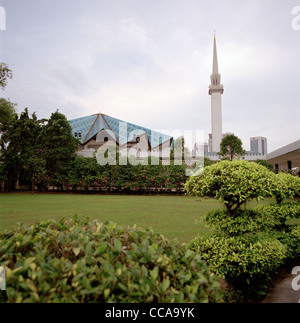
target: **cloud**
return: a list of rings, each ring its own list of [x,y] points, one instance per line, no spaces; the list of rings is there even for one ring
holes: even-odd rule
[[[211,127],[208,88],[212,66],[213,30],[217,29],[217,41],[220,72],[225,89],[222,99],[223,107],[223,130],[233,132],[248,142],[250,136],[264,135],[268,137],[271,149],[280,147],[282,140],[293,141],[299,138],[299,107],[298,86],[300,81],[299,66],[299,32],[293,31],[292,26],[291,3],[274,0],[240,2],[236,0],[212,1],[208,2],[195,0],[154,0],[68,1],[54,0],[50,3],[33,0],[27,2],[15,1],[7,4],[7,29],[3,34],[5,56],[15,75],[4,93],[18,104],[20,110],[27,106],[37,112],[39,117],[46,117],[58,107],[69,119],[100,112],[158,130],[190,129],[195,128],[204,129],[207,135]]]

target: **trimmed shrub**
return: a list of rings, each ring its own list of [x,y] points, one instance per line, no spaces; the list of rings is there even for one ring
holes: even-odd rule
[[[209,271],[207,266],[200,256],[175,241],[171,243],[161,235],[156,234],[150,230],[143,230],[136,227],[126,228],[120,227],[113,223],[104,224],[97,221],[80,221],[76,220],[66,221],[48,221],[29,226],[21,225],[12,231],[7,232],[0,235],[0,263],[5,266],[7,277],[7,302],[112,302],[141,303],[158,302],[221,302],[222,298],[217,278]]]
[[[295,259],[296,257],[299,258],[300,258],[300,225],[296,225],[291,231],[290,234],[292,238],[295,242],[293,248],[294,253],[295,253],[293,258]]]
[[[287,251],[286,254],[286,261],[298,259],[300,258],[300,225],[290,225],[287,231],[275,231],[271,233],[270,234],[270,235],[279,241],[284,245],[285,245]]]
[[[247,201],[254,198],[260,200],[267,196],[271,196],[271,191],[269,187],[273,184],[275,175],[262,165],[243,160],[237,161],[222,161],[207,167],[205,167],[203,173],[199,176],[195,176],[190,178],[185,185],[185,189],[188,195],[197,196],[210,196],[223,202],[229,216],[235,216],[240,207]]]
[[[275,221],[273,215],[267,213],[264,215],[257,210],[253,210],[238,210],[235,217],[228,216],[227,212],[222,210],[214,211],[208,213],[205,218],[205,221],[211,226],[215,233],[219,232],[219,233],[228,235],[229,236],[235,236],[242,235],[248,233],[253,233],[262,231],[266,231],[274,227]]]
[[[280,174],[276,175],[263,166],[242,160],[240,161],[223,161],[205,168],[201,175],[189,179],[185,186],[188,195],[197,196],[208,196],[222,201],[227,210],[211,212],[207,215],[205,220],[213,228],[213,236],[206,238],[197,238],[191,241],[190,246],[193,250],[198,252],[216,274],[222,276],[230,286],[232,294],[238,295],[245,299],[258,299],[264,295],[271,280],[271,276],[285,261],[299,256],[299,239],[300,231],[298,227],[287,225],[287,221],[294,218],[299,218],[299,203],[282,203],[284,199],[295,197],[300,191],[299,179],[287,174]],[[266,196],[276,197],[277,204],[259,207],[253,210],[247,210],[241,208],[248,200],[253,199],[261,200]]]
[[[199,236],[190,242],[189,247],[200,254],[203,260],[207,261],[211,270],[224,279],[237,294],[239,291],[242,296],[241,301],[249,299],[259,300],[266,294],[268,285],[271,280],[271,275],[277,270],[284,260],[286,252],[286,247],[277,240],[260,235],[254,235],[234,237],[230,237],[214,235],[208,238],[203,238]]]
[[[289,198],[293,198],[297,196],[299,196],[300,190],[300,178],[284,173],[279,173],[275,175],[274,180],[270,187],[272,194],[276,199],[277,204],[281,204],[285,199]]]
[[[273,203],[268,205],[260,206],[256,208],[257,211],[261,211],[267,216],[275,217],[273,218],[278,221],[279,225],[278,224],[278,229],[286,229],[287,227],[287,222],[288,220],[300,218],[300,203],[294,202],[284,202],[280,204]]]

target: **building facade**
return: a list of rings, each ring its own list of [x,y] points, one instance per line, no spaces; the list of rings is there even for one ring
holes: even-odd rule
[[[155,155],[159,157],[165,152],[169,152],[171,146],[173,141],[173,137],[151,129],[131,123],[100,113],[71,120],[69,122],[71,126],[73,135],[79,140],[80,146],[78,150],[78,154],[87,157],[93,157],[99,148],[103,146],[115,145],[120,154],[126,156],[133,155],[139,158],[147,157]]]
[[[259,153],[263,155],[266,155],[267,153],[267,138],[263,137],[251,137],[250,140],[250,148],[251,152],[254,152]]]

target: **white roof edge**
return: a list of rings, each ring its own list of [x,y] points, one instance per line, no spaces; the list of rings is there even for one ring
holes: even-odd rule
[[[298,140],[296,141],[278,149],[268,154],[267,155],[267,159],[270,159],[275,158],[284,154],[286,154],[290,152],[292,152],[296,150],[300,149],[300,140]]]

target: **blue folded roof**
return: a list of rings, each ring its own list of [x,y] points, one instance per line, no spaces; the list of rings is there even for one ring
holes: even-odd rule
[[[82,144],[86,144],[90,140],[98,133],[103,129],[112,131],[116,137],[117,142],[121,145],[125,144],[130,141],[135,137],[146,133],[150,144],[152,149],[159,145],[165,142],[174,140],[171,136],[137,125],[124,121],[100,113],[93,115],[79,118],[71,120],[69,122],[72,128],[72,134],[78,138]]]

